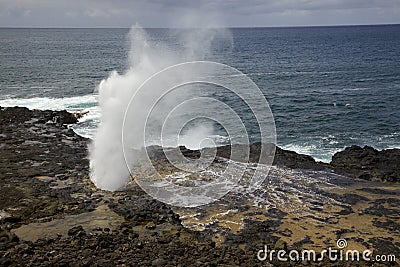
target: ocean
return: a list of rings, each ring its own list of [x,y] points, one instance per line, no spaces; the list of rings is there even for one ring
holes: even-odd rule
[[[329,162],[333,154],[351,145],[369,145],[379,149],[400,148],[400,25],[382,25],[378,26],[305,27],[283,28],[240,28],[230,29],[232,37],[232,47],[226,51],[208,55],[206,59],[227,64],[243,72],[255,82],[268,100],[275,119],[278,145],[283,148],[310,155],[317,160]],[[100,117],[96,87],[115,70],[122,74],[128,67],[129,43],[127,39],[128,29],[40,29],[0,28],[0,106],[22,106],[39,109],[66,109],[70,111],[83,111],[88,112],[74,128],[77,133],[87,137],[93,137]],[[169,29],[146,29],[153,40],[180,46]],[[227,141],[221,138],[221,144]]]

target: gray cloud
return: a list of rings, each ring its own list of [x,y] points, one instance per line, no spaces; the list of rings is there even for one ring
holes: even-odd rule
[[[175,0],[116,0],[112,1],[104,0],[0,0],[0,26],[51,27],[129,27],[137,22],[146,27],[175,27],[184,26],[181,21],[187,21],[187,14],[197,14],[199,18],[213,17],[223,21],[226,26],[271,26],[304,25],[360,24],[393,23],[400,23],[400,0],[327,0],[323,1],[311,0],[252,0],[248,1],[234,0],[201,0],[197,1]]]

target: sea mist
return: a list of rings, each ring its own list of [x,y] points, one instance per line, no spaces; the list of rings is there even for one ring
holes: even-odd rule
[[[122,136],[124,117],[129,101],[144,81],[159,71],[174,64],[196,60],[204,60],[217,51],[216,47],[223,43],[225,48],[230,49],[232,45],[232,38],[228,30],[220,28],[204,28],[173,30],[165,34],[170,34],[173,44],[161,42],[157,36],[153,36],[140,27],[136,26],[130,30],[128,36],[130,47],[128,62],[129,67],[123,75],[114,71],[98,85],[99,105],[101,112],[100,122],[93,141],[89,146],[90,162],[90,176],[93,183],[100,189],[112,191],[124,189],[129,180],[130,174],[124,156],[123,149],[131,151],[126,159],[129,164],[139,160],[139,155],[134,153],[132,148],[140,150],[144,145],[143,134],[145,119],[140,105],[128,108],[135,121],[130,121],[131,127],[129,132],[130,138],[134,142],[129,144],[129,148],[123,147]],[[179,145],[185,145],[192,148],[198,148],[202,140],[213,132],[212,126],[203,123],[198,130],[192,128],[180,140]],[[160,113],[174,107],[174,102],[165,100],[162,108],[156,110]],[[159,84],[146,93],[155,96],[162,88],[163,84]],[[149,104],[145,93],[139,102]],[[158,140],[153,140],[155,145]],[[153,117],[157,118],[156,112]]]

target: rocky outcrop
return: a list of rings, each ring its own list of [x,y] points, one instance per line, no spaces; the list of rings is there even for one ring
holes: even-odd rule
[[[320,170],[324,169],[329,168],[329,165],[321,162],[316,162],[311,156],[297,153],[293,151],[283,149],[279,147],[272,144],[266,144],[262,153],[273,157],[273,165],[279,166],[283,166],[294,169],[309,169]],[[231,149],[243,150],[243,155],[247,154],[246,150],[249,150],[249,155],[248,160],[244,158],[245,157],[236,159],[238,161],[256,163],[266,163],[261,160],[260,162],[261,145],[260,141],[252,144],[248,145],[232,145],[235,147],[233,148],[229,145],[217,147],[216,155],[227,159],[231,159]],[[200,151],[194,150],[190,150],[184,147],[179,147],[183,155],[189,158],[196,158],[200,157]],[[206,148],[201,151],[206,151],[209,149]]]
[[[388,182],[400,182],[400,149],[389,149],[380,151],[368,146],[363,147],[355,146],[348,147],[343,151],[336,153],[329,164],[315,161],[313,157],[280,148],[271,144],[264,145],[263,153],[273,157],[273,165],[278,166],[283,166],[292,169],[323,170],[333,170],[337,173],[352,177],[366,180]],[[229,145],[217,147],[216,156],[228,159],[231,159],[231,149],[235,149],[244,152],[239,154],[245,155],[249,149],[249,154],[248,159],[239,157],[234,160],[241,162],[264,163],[260,160],[261,146],[260,142],[247,145]],[[185,157],[194,159],[200,157],[203,152],[209,153],[210,148],[204,148],[201,150],[191,150],[181,145],[180,150]],[[168,161],[163,152],[162,146],[153,146],[148,148],[148,152],[150,156],[158,161]]]
[[[388,149],[379,151],[369,146],[362,147],[354,145],[355,146],[348,147],[343,151],[339,152],[334,155],[330,164],[336,172],[348,175],[352,177],[368,180],[373,180],[389,182],[400,182],[400,149]]]
[[[0,107],[1,112],[0,123],[19,123],[27,121],[32,120],[39,123],[60,124],[72,124],[77,123],[79,118],[81,117],[81,113],[70,113],[65,110],[59,111],[52,111],[48,110],[44,111],[36,110],[30,110],[24,107]]]
[[[223,245],[217,247],[211,236],[186,229],[181,223],[179,216],[169,206],[154,199],[145,193],[136,185],[132,184],[126,191],[116,192],[105,192],[94,187],[89,178],[89,162],[87,158],[87,148],[89,140],[78,135],[64,124],[77,122],[76,116],[65,111],[41,111],[18,107],[10,108],[0,107],[0,266],[117,266],[121,265],[136,266],[177,266],[181,264],[188,266],[216,266],[220,264],[231,266],[238,266],[250,262],[257,263],[252,254],[244,255],[244,251],[237,246]],[[115,214],[122,217],[125,222],[113,229],[106,227],[108,221],[100,221],[96,210],[105,205]],[[19,234],[22,232],[41,237],[36,240],[31,240],[25,236],[18,237],[14,231],[22,226],[26,227],[24,231],[15,231]],[[87,223],[100,225],[95,229],[87,229]],[[43,232],[51,233],[55,235],[42,236]],[[46,231],[41,231],[40,225],[46,226]]]
[[[270,264],[258,261],[256,254],[267,244],[269,248],[290,249],[334,247],[338,238],[346,238],[351,246],[356,245],[386,254],[400,253],[399,216],[400,191],[398,183],[385,183],[354,179],[323,170],[331,165],[316,162],[310,157],[276,147],[275,164],[262,188],[246,197],[245,193],[228,194],[214,204],[196,209],[179,209],[157,201],[148,195],[132,181],[124,191],[108,192],[97,189],[90,181],[87,154],[88,139],[79,136],[65,125],[76,121],[76,116],[67,112],[29,110],[25,108],[0,108],[0,266],[180,266],[257,266]],[[257,143],[250,146],[250,162],[258,162],[262,145]],[[160,147],[152,147],[150,155],[155,161],[167,163]],[[348,164],[353,158],[349,156],[340,161],[344,168],[332,165],[338,171],[350,171],[355,167]],[[397,151],[371,152],[372,158],[393,158]],[[372,160],[363,162],[374,166],[370,171],[385,170],[387,165]],[[302,262],[305,265],[341,266],[341,262],[324,261],[318,263]],[[198,158],[202,153],[181,147],[183,154],[190,158]],[[218,148],[217,156],[230,158],[230,146]],[[359,266],[370,266],[375,263],[359,262]],[[275,259],[272,264],[277,267],[283,264]],[[191,228],[191,222],[201,228]],[[265,152],[272,151],[270,144]],[[297,265],[297,261],[285,265]],[[241,149],[249,149],[243,144]],[[395,169],[395,160],[391,167]]]

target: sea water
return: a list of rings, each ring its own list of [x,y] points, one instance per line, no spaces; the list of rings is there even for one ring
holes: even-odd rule
[[[205,59],[227,64],[247,74],[261,89],[270,104],[276,124],[278,146],[313,156],[317,160],[329,162],[334,153],[350,145],[370,145],[379,149],[400,148],[400,47],[400,25],[382,25],[378,26],[305,27],[287,28],[242,28],[230,29],[232,36],[232,48],[217,54],[211,54]],[[66,109],[70,111],[82,111],[87,113],[74,128],[77,133],[87,137],[93,137],[100,118],[96,88],[102,79],[107,78],[113,69],[122,74],[128,66],[129,45],[126,37],[130,29],[16,29],[0,28],[0,106],[23,106],[39,109]],[[181,45],[169,29],[146,29],[152,41],[166,43],[179,50]],[[227,139],[215,137],[215,142],[226,145]],[[249,129],[251,141],[257,141],[257,136]],[[234,107],[237,103],[226,97],[227,104]]]

